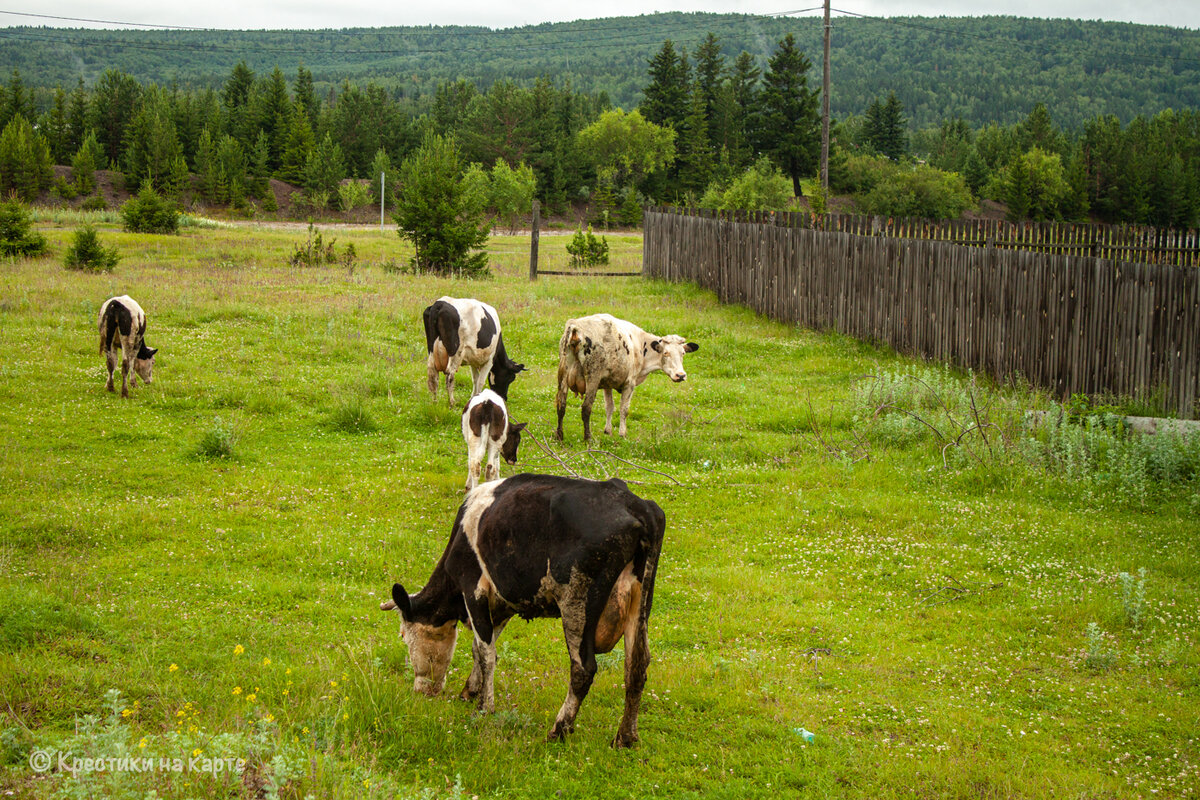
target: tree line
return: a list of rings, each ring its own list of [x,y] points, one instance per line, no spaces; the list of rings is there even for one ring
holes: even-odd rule
[[[302,63],[289,78],[278,66],[261,76],[240,60],[218,88],[192,89],[143,82],[111,68],[90,88],[80,81],[40,99],[16,69],[0,90],[0,189],[32,197],[53,185],[50,164],[71,165],[71,178],[53,187],[64,196],[92,191],[94,169],[118,169],[132,192],[145,187],[179,199],[189,192],[206,202],[272,209],[271,177],[300,187],[303,200],[315,207],[348,206],[378,195],[381,173],[388,194],[399,188],[400,166],[434,136],[450,140],[472,192],[511,220],[516,206],[535,196],[551,214],[588,199],[596,222],[636,224],[646,203],[674,203],[732,208],[788,208],[805,193],[811,208],[822,211],[828,199],[815,187],[820,145],[818,73],[792,33],[777,41],[763,68],[747,50],[729,58],[718,34],[710,32],[691,50],[667,39],[644,64],[641,104],[631,112],[615,107],[604,93],[589,94],[543,76],[527,87],[506,79],[482,88],[464,79],[444,82],[420,100],[347,81],[323,95]],[[1195,110],[1164,111],[1124,123],[1114,114],[1095,115],[1074,134],[1059,127],[1044,104],[1035,104],[1017,123],[973,126],[960,116],[915,129],[900,96],[891,91],[834,120],[830,165],[831,191],[852,195],[860,212],[952,218],[988,198],[1005,204],[1013,218],[1086,219],[1181,227],[1200,222],[1200,117]],[[345,178],[370,179],[369,188]]]
[[[822,23],[819,16],[787,17],[677,12],[537,25],[500,30],[466,26],[433,26],[311,31],[72,30],[36,27],[8,28],[0,32],[0,64],[37,78],[39,96],[60,85],[70,88],[80,76],[90,88],[111,68],[125,72],[143,84],[178,85],[189,90],[221,89],[231,65],[242,57],[258,75],[303,60],[312,72],[316,93],[324,99],[346,81],[362,86],[374,84],[393,97],[428,105],[438,86],[461,78],[483,89],[507,80],[529,89],[544,75],[589,96],[605,96],[616,107],[629,111],[642,105],[646,64],[664,39],[671,39],[679,50],[694,51],[711,31],[719,37],[722,53],[730,63],[745,50],[762,70],[775,45],[790,31],[800,50],[811,55],[821,53]],[[1099,112],[1115,114],[1122,123],[1169,108],[1200,108],[1200,31],[1112,22],[991,16],[966,18],[834,18],[832,34],[832,113],[838,118],[863,111],[873,98],[895,91],[916,128],[960,117],[973,127],[1017,123],[1037,101],[1053,108],[1059,125],[1076,132]]]

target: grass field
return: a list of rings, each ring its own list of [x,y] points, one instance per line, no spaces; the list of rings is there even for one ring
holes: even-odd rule
[[[527,240],[500,236],[490,244],[496,277],[474,283],[404,274],[407,253],[392,230],[325,231],[356,250],[355,264],[292,268],[285,262],[303,232],[246,227],[188,228],[175,238],[101,232],[124,256],[113,275],[76,274],[60,267],[70,228],[47,225],[52,257],[1,264],[0,316],[7,341],[0,380],[0,784],[4,796],[125,797],[677,798],[1046,798],[1188,797],[1200,790],[1200,611],[1200,484],[1187,467],[1197,448],[1177,443],[1178,480],[1156,480],[1162,465],[1101,442],[1102,432],[1059,433],[1091,451],[1042,443],[1020,426],[1023,410],[1050,406],[1034,391],[988,389],[982,382],[837,336],[770,322],[691,287],[624,278],[527,278]],[[396,579],[415,591],[427,578],[449,535],[467,471],[457,412],[426,393],[420,310],[441,294],[478,297],[500,310],[509,354],[529,367],[509,391],[512,417],[530,422],[519,469],[622,478],[666,510],[668,527],[649,632],[653,659],[636,749],[610,751],[623,699],[621,653],[607,655],[567,743],[542,741],[566,690],[567,658],[557,621],[512,622],[500,642],[494,715],[480,717],[455,697],[470,668],[470,645],[459,646],[444,698],[414,696],[396,616],[377,610]],[[578,399],[570,400],[564,444],[552,443],[556,344],[566,318],[602,310],[699,343],[682,386],[653,375],[634,395],[628,435],[582,443]],[[135,389],[129,402],[106,392],[94,318],[103,299],[127,292],[148,310],[148,344],[160,348],[153,385]],[[612,236],[613,270],[640,267],[640,236]],[[566,237],[542,237],[543,258],[561,263]],[[117,759],[98,772],[85,758],[153,760],[138,773]],[[940,401],[917,400],[913,387],[938,390]],[[48,773],[30,768],[42,752],[54,760]]]

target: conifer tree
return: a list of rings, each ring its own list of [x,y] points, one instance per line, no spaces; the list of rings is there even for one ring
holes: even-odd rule
[[[680,126],[688,111],[689,83],[689,71],[686,54],[677,54],[672,41],[668,39],[664,41],[659,51],[649,63],[650,84],[644,89],[644,98],[638,109],[646,120],[661,126]]]
[[[815,174],[818,167],[820,147],[820,121],[817,91],[808,89],[807,76],[812,63],[796,47],[794,35],[788,33],[770,59],[760,95],[756,127],[760,147],[791,178],[795,195],[802,196],[800,181],[802,177]]]
[[[49,148],[45,140],[23,116],[17,115],[11,119],[0,134],[0,195],[15,193],[27,201],[33,201],[41,191],[49,188],[53,178],[53,172]]]

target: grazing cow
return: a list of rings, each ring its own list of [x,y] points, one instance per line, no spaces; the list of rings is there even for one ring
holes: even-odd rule
[[[486,468],[483,475],[484,482],[499,479],[499,462],[502,454],[507,464],[514,465],[516,461],[521,432],[526,427],[526,423],[513,424],[508,418],[506,405],[503,399],[491,389],[485,389],[469,401],[462,414],[462,432],[468,446],[468,477],[465,490],[474,489],[479,482],[481,467],[486,454]]]
[[[472,395],[477,395],[484,387],[485,381],[490,377],[492,387],[500,397],[506,399],[509,386],[525,365],[514,363],[505,352],[498,315],[492,306],[473,299],[460,299],[443,296],[424,310],[423,317],[427,343],[427,386],[436,400],[438,372],[444,372],[449,405],[454,406],[454,388],[456,371],[464,363],[472,368],[474,380]]]
[[[98,320],[100,340],[99,350],[101,355],[105,356],[108,374],[106,389],[111,392],[115,391],[113,373],[121,354],[122,387],[121,398],[128,398],[128,384],[136,387],[139,374],[147,385],[151,383],[156,348],[149,348],[145,342],[146,316],[139,304],[128,295],[107,299],[100,309]]]
[[[665,531],[665,514],[655,502],[636,497],[619,478],[601,482],[546,475],[524,474],[481,485],[467,495],[457,514],[449,543],[423,590],[410,596],[400,584],[393,585],[392,600],[380,604],[383,610],[398,608],[403,617],[401,637],[407,644],[415,674],[414,690],[434,697],[443,688],[456,641],[458,622],[468,623],[473,631],[473,668],[460,695],[464,699],[476,699],[482,712],[494,712],[494,676],[497,638],[510,618],[561,617],[570,663],[569,691],[547,738],[555,741],[570,733],[597,670],[596,653],[610,652],[623,637],[625,642],[625,706],[613,745],[625,748],[638,740],[637,717],[650,657],[647,634],[657,564]]]
[[[634,390],[654,371],[661,370],[675,382],[683,382],[687,377],[682,365],[683,354],[696,351],[699,346],[677,335],[659,337],[644,331],[635,325],[607,314],[596,315],[568,320],[559,347],[558,387],[556,399],[558,421],[556,439],[563,440],[563,423],[568,391],[583,396],[582,417],[585,442],[590,438],[590,414],[597,390],[604,389],[606,405],[605,434],[612,434],[613,390],[619,391],[621,396],[619,434],[624,437],[627,431],[627,416]]]

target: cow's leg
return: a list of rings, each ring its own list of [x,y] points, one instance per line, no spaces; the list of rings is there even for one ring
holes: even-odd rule
[[[558,441],[563,441],[563,422],[567,401],[568,389],[565,383],[560,379],[558,390],[555,399],[555,404],[557,415],[557,427],[555,436]]]
[[[474,381],[472,397],[482,392],[486,385],[486,382],[491,371],[494,358],[488,360],[485,364],[479,367],[472,367]]]
[[[599,380],[594,385],[590,380],[587,384],[582,404],[581,415],[584,433],[583,438],[585,442],[590,440],[590,418],[592,409],[596,395],[599,389]]]
[[[115,392],[114,381],[113,375],[119,360],[119,351],[110,345],[105,351],[106,363],[108,375],[106,386],[107,391],[111,392]]]
[[[122,361],[121,365],[122,375],[122,387],[121,396],[126,399],[129,397],[128,388],[129,377],[132,370],[133,361],[136,356],[136,350],[131,351],[123,342],[122,347]]]
[[[604,389],[606,416],[604,431],[606,435],[612,435],[612,420],[614,409],[614,402],[613,393],[611,388]],[[624,434],[622,425],[622,436]]]
[[[551,741],[564,739],[565,735],[574,731],[574,723],[580,707],[591,687],[597,668],[595,653],[595,621],[589,624],[579,618],[588,616],[582,606],[576,609],[563,607],[563,627],[571,663],[568,693],[547,738]]]
[[[472,621],[475,632],[472,648],[473,662],[472,671],[460,695],[464,700],[477,699],[479,711],[485,713],[494,713],[494,674],[496,662],[496,642],[508,618],[504,618],[494,622],[477,619],[479,615],[472,615]]]
[[[465,489],[468,491],[474,488],[478,485],[485,446],[480,439],[480,442],[472,441],[469,445],[468,460],[469,464],[468,469],[468,477]]]
[[[633,595],[635,599],[627,611],[623,636],[625,645],[625,679],[626,695],[623,715],[616,735],[612,742],[612,747],[628,747],[638,741],[637,719],[647,676],[647,670],[650,660],[646,621],[642,614],[641,604],[642,598],[641,585],[637,584]]]
[[[627,417],[635,387],[631,385],[621,390],[621,400],[619,418],[619,435],[625,437],[627,433]]]

